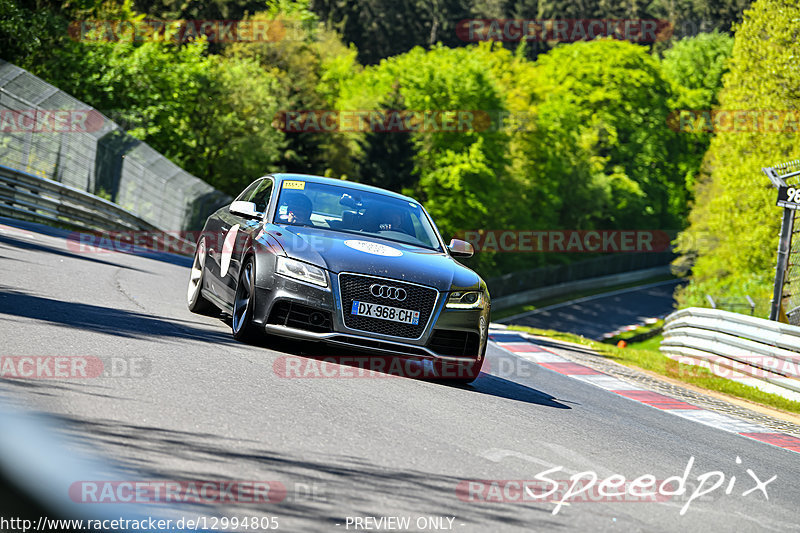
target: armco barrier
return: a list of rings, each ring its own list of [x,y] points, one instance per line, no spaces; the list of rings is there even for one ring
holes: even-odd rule
[[[3,181],[5,211],[32,208],[23,202],[33,201],[37,213],[62,219],[66,216],[79,217],[86,228],[95,228],[97,220],[90,214],[79,212],[82,207],[98,213],[111,208],[100,200],[107,198],[138,221],[113,210],[115,223],[124,222],[121,227],[145,224],[160,230],[175,232],[200,229],[207,216],[217,208],[229,202],[229,197],[176,165],[145,143],[129,135],[115,123],[89,106],[13,64],[0,60],[0,164],[6,168],[2,180],[25,181],[20,185]],[[66,123],[54,121],[55,115],[90,117],[84,122]],[[33,185],[33,176],[47,180]],[[18,171],[17,176],[9,176],[9,169]],[[13,196],[13,205],[6,201],[9,195]],[[31,191],[27,186],[41,187]]]
[[[535,289],[527,290],[506,296],[494,297],[492,280],[488,280],[489,291],[492,296],[492,309],[497,311],[539,300],[564,296],[587,290],[592,290],[608,288],[624,284],[638,282],[656,277],[670,274],[670,265],[656,267],[596,277],[575,280],[543,286]],[[499,323],[506,323],[508,319],[498,320]]]
[[[529,302],[539,298],[556,296],[541,290],[561,285],[567,285],[566,291],[562,292],[558,289],[552,289],[559,295],[572,293],[568,286],[575,282],[662,267],[664,273],[669,273],[669,265],[675,256],[670,250],[662,252],[638,253],[615,253],[563,264],[554,264],[510,273],[487,279],[489,290],[493,298],[493,308],[500,309],[496,306],[499,298],[507,298],[502,305],[506,307]]]
[[[705,367],[716,375],[728,378],[795,401],[800,401],[800,327],[717,309],[689,308],[674,312],[666,318],[663,332],[664,338],[659,349],[667,356],[682,363]]]
[[[35,176],[0,165],[0,215],[15,217],[29,218],[46,223],[55,223],[77,229],[102,230],[118,231],[123,230],[158,230],[155,226],[113,203],[80,190],[48,179]]]

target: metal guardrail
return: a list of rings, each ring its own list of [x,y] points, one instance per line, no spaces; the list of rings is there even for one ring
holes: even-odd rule
[[[543,286],[535,289],[522,291],[510,295],[495,297],[490,284],[489,290],[492,295],[492,306],[493,312],[541,300],[566,296],[581,292],[607,288],[625,284],[639,282],[659,276],[666,276],[670,274],[670,265],[662,266],[639,270],[583,279]],[[511,323],[516,316],[512,316],[496,321],[500,323]]]
[[[158,231],[156,227],[118,205],[86,192],[54,181],[0,165],[0,214],[16,217],[22,216],[46,223],[55,223],[81,230],[110,231],[141,230]]]
[[[800,327],[717,309],[697,308],[688,308],[673,313],[666,318],[663,332],[664,338],[660,346],[661,352],[678,362],[705,367],[714,374],[757,387],[762,390],[800,402]]]
[[[493,298],[497,298],[516,295],[524,291],[537,290],[544,287],[636,271],[657,267],[669,265],[676,256],[670,251],[663,252],[637,253],[617,253],[565,264],[549,265],[521,271],[514,272],[488,279],[487,283]]]
[[[160,250],[186,254],[194,251],[194,243],[172,233],[165,233],[142,218],[114,203],[76,188],[0,165],[0,214],[14,218],[22,218],[44,223],[60,225],[83,232],[87,231],[103,234],[110,232],[128,234],[138,232],[148,234],[150,242]]]

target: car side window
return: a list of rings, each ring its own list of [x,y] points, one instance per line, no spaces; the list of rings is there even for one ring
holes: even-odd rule
[[[258,211],[262,213],[266,211],[269,201],[273,186],[273,180],[266,178],[257,180],[247,187],[236,199],[238,201],[242,201],[251,202],[255,204]]]
[[[262,184],[263,180],[259,179],[254,182],[247,187],[235,200],[238,201],[251,201],[250,199],[254,194],[257,188]]]
[[[253,202],[256,206],[257,211],[262,213],[266,212],[269,202],[273,186],[272,180],[268,179],[264,179],[254,191],[251,197],[248,201]]]

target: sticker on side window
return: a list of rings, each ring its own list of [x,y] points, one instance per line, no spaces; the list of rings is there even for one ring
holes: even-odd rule
[[[305,186],[305,182],[303,181],[284,181],[283,184],[283,189],[287,189],[304,190]]]

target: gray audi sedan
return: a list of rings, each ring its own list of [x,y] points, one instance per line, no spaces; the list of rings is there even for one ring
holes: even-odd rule
[[[200,313],[220,310],[231,317],[234,338],[247,341],[258,335],[270,334],[344,346],[374,355],[411,357],[435,367],[440,378],[467,383],[477,378],[484,359],[490,315],[490,300],[485,281],[455,259],[473,255],[471,244],[455,239],[446,245],[426,210],[414,199],[382,189],[341,180],[297,174],[273,174],[254,181],[231,204],[210,215],[198,240],[187,293],[189,310]]]

